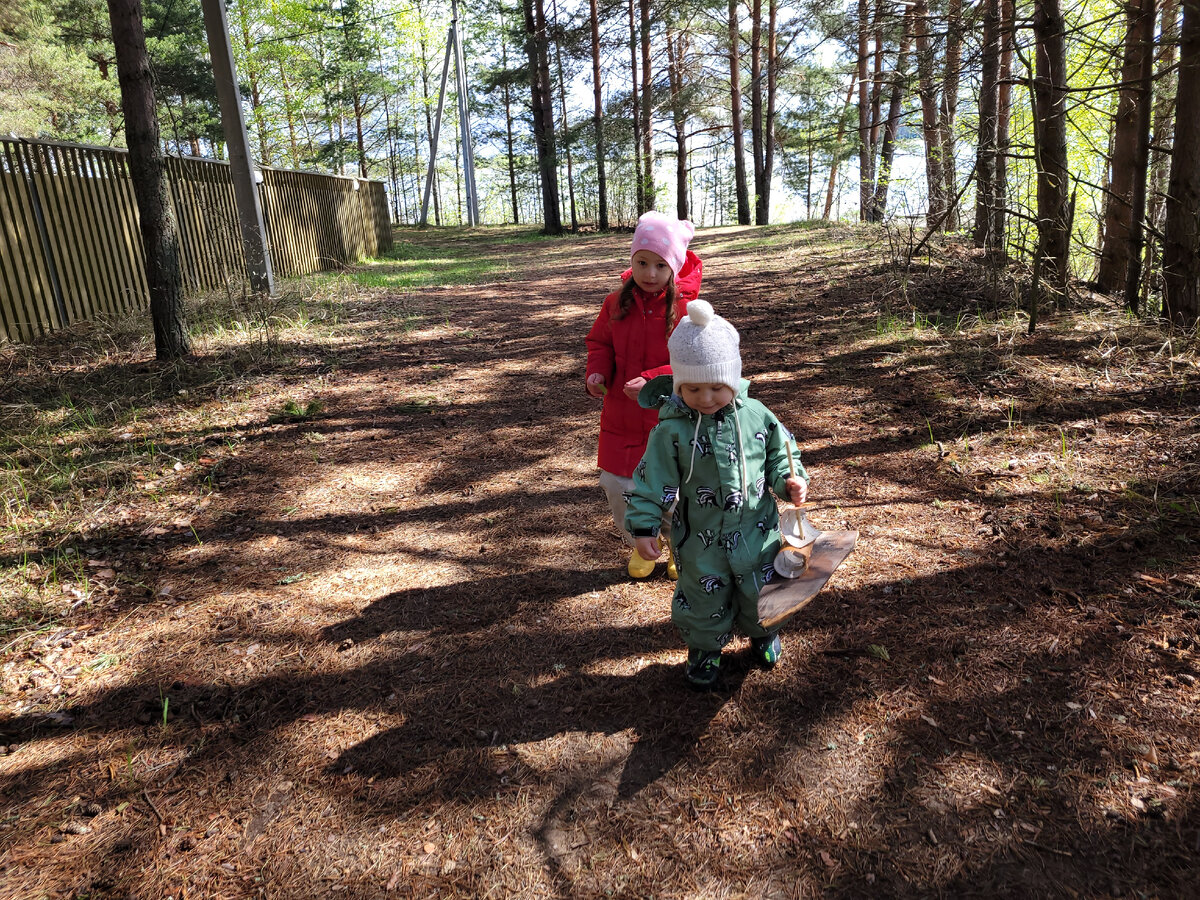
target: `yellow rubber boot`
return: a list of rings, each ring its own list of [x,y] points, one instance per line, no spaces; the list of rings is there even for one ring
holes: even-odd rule
[[[655,561],[644,559],[635,548],[632,552],[628,562],[627,569],[628,574],[633,578],[640,579],[648,577],[653,573],[655,565]]]
[[[669,579],[673,581],[677,581],[679,576],[673,550],[668,542],[666,548],[668,556],[666,566],[666,574]]]

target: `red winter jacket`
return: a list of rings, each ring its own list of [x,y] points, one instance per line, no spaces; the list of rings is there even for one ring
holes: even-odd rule
[[[651,297],[634,287],[635,306],[625,318],[617,320],[610,318],[617,307],[620,291],[608,294],[586,340],[588,354],[585,379],[595,373],[603,375],[607,389],[601,414],[598,467],[621,477],[631,477],[646,448],[648,433],[658,422],[658,409],[644,409],[623,392],[624,383],[636,377],[650,378],[671,372],[665,327],[665,291]],[[676,276],[676,323],[686,315],[686,304],[698,296],[702,277],[702,260],[689,250],[682,268]]]

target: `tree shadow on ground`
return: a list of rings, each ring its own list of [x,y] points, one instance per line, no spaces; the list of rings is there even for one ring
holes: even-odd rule
[[[356,742],[326,765],[326,789],[336,798],[346,777],[382,785],[365,796],[351,791],[356,815],[384,819],[434,803],[468,805],[476,798],[554,779],[553,769],[516,768],[499,775],[490,755],[497,746],[530,745],[573,733],[630,734],[625,750],[598,771],[587,766],[555,788],[556,801],[539,831],[547,851],[560,848],[561,812],[614,774],[619,805],[658,785],[669,772],[676,783],[713,769],[706,739],[729,745],[720,768],[731,792],[757,791],[776,780],[797,805],[830,798],[820,792],[821,767],[805,760],[832,754],[825,739],[852,710],[898,692],[922,697],[897,719],[880,722],[883,768],[862,760],[862,787],[841,797],[849,808],[826,824],[885,817],[893,850],[920,855],[936,840],[961,854],[953,876],[914,884],[892,858],[857,846],[851,836],[810,843],[850,870],[834,887],[852,893],[868,873],[898,896],[934,890],[952,893],[968,879],[1028,878],[1023,889],[1043,891],[1048,873],[1027,871],[1027,854],[1054,855],[1079,884],[1179,885],[1182,873],[1167,866],[1196,835],[1194,811],[1185,799],[1160,806],[1178,830],[1175,842],[1151,814],[1142,821],[1091,822],[1077,818],[1087,799],[1054,773],[1089,771],[1103,779],[1130,751],[1086,712],[1093,683],[1114,683],[1130,663],[1123,636],[1134,623],[1172,612],[1169,604],[1144,593],[1086,608],[1058,592],[1063,584],[1088,597],[1139,584],[1132,566],[1118,557],[1099,567],[1086,549],[1058,552],[1028,547],[1021,568],[1003,571],[982,563],[916,579],[892,592],[832,590],[787,631],[789,662],[770,677],[737,663],[722,694],[696,696],[681,688],[678,665],[649,664],[627,675],[608,673],[604,665],[675,647],[677,640],[666,623],[635,629],[555,628],[550,584],[563,601],[596,587],[595,573],[526,573],[496,580],[397,592],[380,598],[358,616],[328,627],[321,636],[332,645],[351,639],[363,662],[344,672],[316,676],[295,670],[235,684],[197,684],[166,659],[132,683],[68,710],[79,728],[116,735],[138,733],[137,715],[171,679],[184,683],[171,693],[190,714],[170,739],[189,754],[177,777],[210,780],[224,768],[247,766],[272,735],[308,717],[343,710],[389,709],[381,690],[396,693],[403,723]],[[920,802],[956,760],[973,778],[983,772],[1003,793],[950,811]],[[2,787],[13,803],[49,790],[66,759],[41,772],[28,769]],[[1039,622],[1051,611],[1076,623],[1081,640],[1052,651]],[[7,741],[34,742],[59,730],[38,716],[7,719]],[[1119,858],[1126,841],[1140,835],[1144,853],[1124,876],[1098,861]],[[891,645],[888,664],[867,655],[866,647]],[[987,853],[973,853],[968,835],[988,835]],[[404,646],[379,643],[397,630],[412,636]],[[788,839],[780,844],[783,866],[799,848]],[[925,633],[927,638],[896,646],[894,635]],[[1189,673],[1192,665],[1167,658],[1168,672]],[[1139,537],[1157,547],[1164,537],[1147,527]],[[810,773],[815,789],[793,778],[795,767]],[[991,677],[999,688],[977,694],[975,686]],[[534,608],[551,619],[531,628]],[[996,828],[995,809],[1003,810],[1004,836]],[[1019,895],[1016,884],[989,888]],[[599,833],[621,827],[622,813]],[[203,728],[203,748],[190,751]],[[264,638],[249,628],[241,639]]]
[[[1078,504],[1096,517],[1071,519],[1050,487],[1015,496],[986,493],[926,444],[911,417],[928,413],[938,429],[1004,432],[1001,418],[956,407],[964,382],[874,366],[903,343],[830,354],[806,374],[799,398],[786,383],[765,383],[762,396],[804,435],[804,404],[847,381],[860,402],[806,437],[807,455],[850,524],[865,527],[861,549],[821,597],[785,630],[785,663],[766,674],[735,654],[722,692],[694,696],[681,685],[682,648],[666,617],[667,584],[625,585],[592,485],[576,471],[546,481],[556,445],[583,471],[592,427],[597,410],[561,384],[578,374],[557,347],[528,367],[495,341],[543,335],[538,296],[511,306],[512,320],[485,336],[365,348],[347,370],[371,383],[348,389],[319,422],[280,424],[249,439],[214,508],[151,540],[134,524],[93,531],[79,545],[122,549],[152,577],[187,584],[184,604],[143,594],[140,622],[154,637],[116,680],[89,685],[84,697],[4,717],[0,743],[12,744],[0,791],[11,810],[31,810],[46,798],[79,796],[128,809],[121,827],[98,832],[86,849],[112,884],[132,886],[166,859],[185,860],[173,828],[247,808],[249,796],[284,775],[308,804],[288,821],[326,834],[320,808],[342,812],[352,838],[437,816],[468,822],[499,811],[532,840],[559,897],[658,894],[657,871],[680,865],[707,887],[775,878],[799,891],[840,896],[1190,896],[1196,833],[1193,697],[1195,612],[1173,575],[1197,569],[1192,533],[1113,490]],[[373,478],[415,458],[435,497],[403,507],[353,486],[331,508],[284,516],[292,491],[377,462]],[[423,412],[388,399],[384,379],[426,382],[444,400],[447,386],[423,365],[477,365],[493,376],[474,399]],[[1054,397],[1025,420],[1048,426],[1136,407],[1168,411],[1195,398],[1158,392],[1136,398]],[[401,554],[442,571],[364,592],[323,578]],[[430,894],[490,890],[503,862],[461,876],[430,874]],[[265,879],[286,864],[247,848],[265,813],[236,821],[237,848]],[[521,538],[558,529],[577,537],[549,562]],[[339,450],[317,467],[293,451],[312,433]],[[96,627],[117,627],[135,608],[115,603],[88,615]],[[858,458],[891,495],[868,494],[845,464]],[[894,520],[898,508],[938,501],[946,508],[924,520]],[[121,775],[139,747],[165,768]],[[1037,379],[1010,371],[1008,389],[1036,396]],[[615,871],[590,864],[631,859],[630,847],[652,863]],[[932,345],[918,362],[935,369],[955,353]],[[580,334],[574,320],[547,331],[546,344]],[[228,848],[205,843],[203,823],[194,837],[216,861]],[[43,554],[72,534],[61,531],[39,539]],[[507,532],[487,531],[487,518],[519,523]],[[310,579],[281,585],[280,566]],[[746,319],[770,316],[747,298]],[[519,378],[495,375],[506,359]]]

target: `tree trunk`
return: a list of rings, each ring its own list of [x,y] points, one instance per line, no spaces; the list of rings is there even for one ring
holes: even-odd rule
[[[1011,118],[1011,86],[1015,13],[1014,0],[1000,0],[1000,11],[1001,52],[997,100],[997,144],[994,188],[995,206],[993,211],[995,220],[994,231],[997,252],[1005,256],[1007,243],[1006,229],[1007,225],[1007,155],[1009,147],[1009,130]]]
[[[1131,213],[1129,243],[1129,257],[1124,288],[1126,305],[1136,312],[1139,306],[1144,244],[1144,222],[1149,159],[1149,146],[1152,108],[1153,48],[1155,17],[1155,0],[1142,0],[1137,27],[1141,44],[1138,78],[1138,95],[1136,101],[1136,117],[1135,154],[1131,164],[1134,176],[1131,197]]]
[[[751,13],[752,18],[751,29],[751,138],[755,220],[758,220],[763,186],[764,162],[763,149],[764,145],[763,124],[764,115],[763,100],[763,89],[761,6],[761,0],[752,0]]]
[[[812,135],[813,123],[810,117],[807,129],[808,134],[805,140],[806,155],[805,193],[806,221],[812,221],[813,199],[813,179],[815,172],[815,141]]]
[[[1183,0],[1183,21],[1181,33],[1175,134],[1168,194],[1163,249],[1164,315],[1173,324],[1189,328],[1200,318],[1200,0]]]
[[[950,0],[947,15],[947,32],[945,57],[945,74],[942,91],[941,115],[939,124],[942,154],[942,169],[946,184],[945,191],[947,210],[944,228],[950,231],[956,230],[959,226],[957,202],[958,191],[955,152],[956,145],[954,132],[961,65],[962,31],[962,0]]]
[[[729,0],[728,8],[729,18],[729,48],[732,128],[733,134],[735,187],[738,225],[750,225],[751,219],[745,157],[740,61],[740,31],[738,13],[738,0]]]
[[[906,79],[905,65],[910,43],[911,29],[911,10],[906,10],[903,17],[902,32],[891,89],[888,113],[884,127],[877,181],[870,211],[870,221],[878,223],[884,221],[890,181],[890,177],[901,114],[902,97]]]
[[[640,0],[641,27],[642,99],[642,134],[644,195],[647,209],[655,209],[655,191],[653,171],[653,138],[651,122],[652,102],[652,75],[651,68],[650,35],[651,26],[649,0]]]
[[[1033,19],[1037,56],[1034,90],[1038,152],[1037,179],[1038,252],[1042,277],[1060,303],[1065,300],[1069,269],[1070,212],[1068,195],[1069,185],[1066,132],[1066,96],[1065,22],[1057,0],[1037,0]]]
[[[856,73],[852,71],[850,82],[841,116],[839,120],[835,149],[831,160],[828,186],[822,219],[828,221],[833,205],[839,162],[845,131],[845,124],[856,86]]]
[[[858,46],[857,75],[859,95],[858,114],[860,203],[859,217],[861,221],[870,221],[872,194],[874,153],[870,140],[870,87],[868,81],[868,0],[858,0]]]
[[[573,177],[573,160],[571,147],[566,99],[565,81],[561,59],[561,39],[556,37],[555,46],[555,55],[561,108],[563,145],[566,156],[570,220],[572,232],[577,232],[578,224]],[[556,32],[559,28],[558,21],[557,0],[552,0],[552,8]]]
[[[1173,141],[1176,88],[1176,73],[1174,68],[1179,37],[1179,0],[1167,0],[1163,5],[1160,23],[1160,38],[1152,132],[1154,140],[1151,157],[1147,220],[1153,227],[1161,231],[1166,187],[1169,176],[1170,160],[1169,149]]]
[[[774,164],[776,112],[776,101],[778,74],[777,29],[777,0],[769,0],[768,9],[768,32],[766,62],[767,98],[762,142],[763,148],[762,184],[757,196],[756,225],[768,225],[770,218],[770,198]]]
[[[386,76],[387,72],[382,44],[377,44],[376,51],[380,73],[385,79],[386,86],[381,90],[385,115],[386,140],[388,163],[389,191],[391,195],[394,221],[401,222],[400,189],[397,161],[396,132],[391,110],[391,93],[390,89],[391,79]],[[378,15],[372,4],[372,15]]]
[[[423,105],[426,129],[426,137],[430,158],[434,156],[434,138],[429,89],[429,71],[427,47],[422,37],[419,43],[421,54],[421,76]],[[441,226],[440,197],[440,184],[437,175],[436,163],[433,165],[434,181],[432,196],[434,211],[434,221],[436,226]]]
[[[559,234],[563,231],[559,211],[559,194],[557,180],[557,163],[552,98],[550,83],[544,9],[541,0],[523,0],[526,31],[526,52],[529,63],[533,128],[541,187],[544,226],[543,231],[548,234]]]
[[[874,40],[872,52],[872,73],[870,115],[869,145],[872,162],[872,183],[877,176],[876,165],[877,149],[880,145],[881,112],[883,89],[884,40],[880,22],[883,11],[883,2],[876,0],[871,29]]]
[[[463,204],[463,174],[460,167],[460,162],[462,158],[461,131],[455,127],[455,145],[454,164],[457,219],[460,226],[465,223]]]
[[[359,177],[368,178],[368,158],[365,146],[364,123],[365,102],[360,92],[355,88],[352,99],[355,123],[356,147],[358,158]]]
[[[917,59],[919,91],[922,109],[922,128],[925,152],[925,165],[928,191],[927,222],[929,228],[944,228],[946,204],[944,176],[942,166],[942,145],[938,119],[937,93],[933,77],[934,62],[929,33],[929,10],[924,0],[919,0],[913,9],[915,43]]]
[[[676,170],[677,218],[683,220],[689,218],[688,199],[688,156],[686,140],[686,131],[687,119],[682,95],[685,84],[684,66],[687,47],[686,32],[673,32],[668,24],[666,31],[666,43],[668,58],[668,79],[670,88],[672,107],[672,117],[675,134],[677,166]]]
[[[520,223],[515,160],[515,144],[513,126],[511,87],[506,79],[503,88],[503,100],[505,113],[507,166],[510,192],[510,199],[514,226]],[[508,35],[503,19],[503,10],[501,10],[501,19],[500,24],[501,36],[502,68],[507,72],[507,49]]]
[[[973,237],[974,246],[990,251],[994,250],[997,240],[995,228],[998,113],[998,99],[1001,33],[1000,22],[1000,0],[983,0],[982,9],[981,84],[978,105],[978,146],[975,172],[976,184],[976,204]]]
[[[1140,82],[1143,60],[1152,57],[1154,0],[1128,0],[1126,7],[1126,36],[1120,76],[1121,87],[1113,126],[1113,150],[1110,165],[1110,176],[1105,204],[1102,247],[1095,281],[1099,290],[1110,294],[1124,289],[1131,255],[1132,202],[1135,174],[1134,165],[1139,154],[1138,139],[1139,132],[1138,111],[1142,92]]]
[[[635,0],[629,0],[628,10],[629,14],[631,70],[631,115],[633,138],[634,180],[636,192],[635,219],[647,210],[645,194],[645,186],[642,178],[641,159],[641,119],[639,109],[639,75],[638,44],[635,5]]]
[[[190,350],[182,299],[178,233],[170,201],[150,66],[146,48],[140,0],[108,0],[125,124],[130,174],[139,214],[139,224],[145,252],[145,268],[157,359],[174,360],[186,356]]]
[[[609,230],[607,199],[607,188],[604,155],[603,130],[603,115],[601,81],[599,22],[597,0],[589,0],[592,48],[594,108],[593,119],[595,139],[595,150],[597,167],[598,203],[598,226],[601,231]]]
[[[280,83],[283,89],[284,107],[289,137],[289,143],[291,154],[291,160],[293,167],[299,168],[300,162],[294,112],[294,102],[290,83],[285,73],[282,62],[278,62],[278,66],[280,77]]]

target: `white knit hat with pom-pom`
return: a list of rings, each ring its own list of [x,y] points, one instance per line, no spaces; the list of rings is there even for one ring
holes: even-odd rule
[[[715,314],[711,305],[703,300],[694,300],[687,304],[686,315],[676,327],[668,341],[674,388],[677,394],[682,384],[720,384],[729,386],[736,394],[740,388],[741,373],[740,338],[736,329],[725,319]]]

